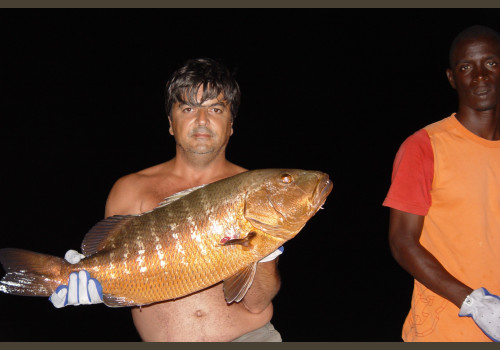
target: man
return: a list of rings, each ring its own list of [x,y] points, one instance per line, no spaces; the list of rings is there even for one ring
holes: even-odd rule
[[[185,189],[209,183],[247,171],[225,159],[225,149],[233,132],[232,125],[237,112],[240,100],[239,86],[226,67],[210,59],[197,59],[189,61],[175,73],[167,84],[166,95],[166,110],[170,126],[169,133],[174,136],[176,143],[176,153],[174,158],[166,162],[123,177],[114,184],[106,204],[105,216],[136,214],[152,210],[166,197]],[[132,309],[134,323],[143,341],[281,341],[281,337],[270,323],[273,313],[272,300],[280,288],[280,279],[277,269],[278,251],[259,263],[253,284],[241,302],[228,305],[225,300],[221,283],[187,297]],[[102,301],[95,291],[95,279],[89,285],[90,299]],[[70,300],[69,304],[89,303],[93,301]],[[82,275],[86,289],[88,276]],[[69,303],[63,299],[63,305]],[[53,302],[57,297],[53,295]],[[76,274],[72,277],[77,280]]]
[[[454,39],[450,51],[450,68],[445,71],[449,81],[458,94],[458,112],[415,133],[403,143],[395,159],[391,186],[384,202],[390,209],[389,242],[394,259],[415,278],[411,308],[403,327],[402,336],[404,341],[477,341],[500,340],[500,299],[495,295],[500,294],[500,64],[500,34],[484,26],[473,26],[463,31]]]

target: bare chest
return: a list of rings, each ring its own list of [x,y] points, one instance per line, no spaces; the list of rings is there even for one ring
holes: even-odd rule
[[[179,185],[173,186],[168,184],[158,183],[154,183],[143,191],[140,198],[140,207],[139,205],[140,212],[144,212],[149,211],[155,208],[162,202],[167,198],[175,194],[193,186],[184,187],[183,185]]]

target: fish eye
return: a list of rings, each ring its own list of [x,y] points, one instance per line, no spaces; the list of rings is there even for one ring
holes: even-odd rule
[[[293,180],[292,176],[291,175],[287,173],[283,173],[280,178],[283,183],[288,184],[292,182]]]

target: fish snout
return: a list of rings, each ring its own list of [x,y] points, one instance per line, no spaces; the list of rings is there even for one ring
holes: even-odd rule
[[[313,195],[312,205],[312,209],[315,213],[319,210],[326,200],[333,188],[333,183],[330,179],[328,174],[324,173],[320,173],[320,177],[317,185]]]

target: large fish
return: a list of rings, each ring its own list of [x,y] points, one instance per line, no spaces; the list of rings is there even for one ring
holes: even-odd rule
[[[0,261],[7,273],[0,282],[0,292],[30,296],[50,296],[60,284],[67,284],[70,272],[85,269],[102,284],[104,304],[114,307],[142,305],[181,297],[201,290],[224,280],[224,296],[228,303],[241,300],[252,283],[258,261],[272,252],[296,235],[306,223],[321,207],[333,187],[328,175],[320,172],[291,169],[265,169],[245,172],[213,183],[184,191],[169,197],[154,210],[137,215],[115,216],[100,221],[87,234],[82,243],[82,253],[86,256],[78,263],[73,265],[58,257],[12,248],[0,249]]]

